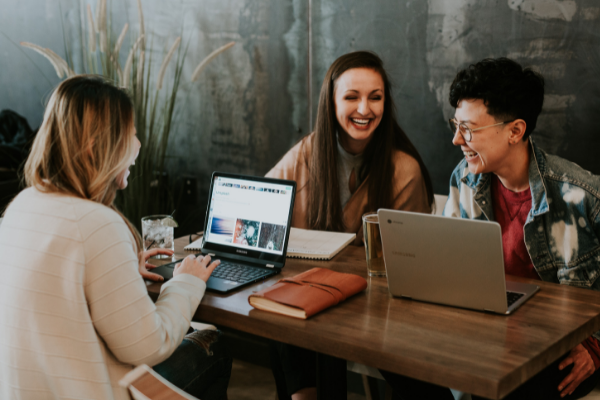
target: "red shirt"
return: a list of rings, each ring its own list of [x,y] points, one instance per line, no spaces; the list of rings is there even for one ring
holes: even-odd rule
[[[495,219],[501,226],[505,272],[507,274],[533,279],[541,280],[534,267],[525,245],[523,229],[532,204],[531,191],[527,190],[520,192],[513,192],[505,188],[497,176],[492,173],[492,201]],[[596,369],[600,368],[600,343],[593,337],[589,337],[582,343],[592,358]]]
[[[505,273],[507,274],[541,280],[534,267],[525,245],[523,228],[532,205],[531,193],[529,189],[521,192],[513,192],[505,188],[496,175],[492,174],[492,202],[496,221],[501,225]]]

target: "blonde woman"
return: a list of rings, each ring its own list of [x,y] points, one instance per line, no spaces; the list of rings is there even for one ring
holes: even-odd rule
[[[75,398],[98,399],[129,399],[127,392],[118,385],[118,380],[136,365],[148,364],[169,380],[193,395],[203,399],[224,399],[231,369],[231,359],[225,355],[217,333],[193,332],[186,336],[192,317],[204,294],[206,281],[218,262],[210,263],[210,258],[188,256],[175,270],[173,279],[164,285],[156,304],[148,297],[143,277],[157,280],[159,276],[146,271],[146,260],[160,251],[142,252],[140,237],[136,230],[113,205],[117,190],[126,188],[129,171],[140,149],[134,126],[132,102],[125,93],[98,76],[77,76],[61,83],[52,94],[25,168],[26,189],[15,198],[6,211],[0,230],[0,269],[3,273],[0,298],[0,399],[58,399]]]

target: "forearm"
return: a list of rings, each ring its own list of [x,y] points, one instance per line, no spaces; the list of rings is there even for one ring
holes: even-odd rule
[[[122,222],[107,224],[86,238],[86,278],[85,291],[91,320],[97,333],[102,339],[108,348],[119,361],[134,365],[144,363],[153,365],[165,359],[177,348],[189,327],[189,323],[204,293],[205,283],[200,279],[185,273],[164,284],[156,305],[148,296],[147,289],[138,269],[139,262],[126,228]]]
[[[161,288],[161,292],[156,302],[150,310],[137,321],[132,321],[132,325],[121,332],[116,332],[108,338],[112,342],[111,350],[120,361],[135,365],[144,364],[152,366],[164,361],[181,343],[185,334],[190,326],[191,320],[203,296],[206,285],[201,279],[188,274],[182,274],[175,277]]]

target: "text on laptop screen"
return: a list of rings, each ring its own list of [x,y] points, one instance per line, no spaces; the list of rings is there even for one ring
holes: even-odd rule
[[[218,244],[267,252],[282,255],[287,226],[292,198],[292,187],[288,186],[254,181],[220,177],[215,177],[211,198],[205,241]]]

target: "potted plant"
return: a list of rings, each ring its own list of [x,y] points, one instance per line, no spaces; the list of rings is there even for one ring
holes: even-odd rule
[[[131,43],[124,67],[119,60],[119,55],[129,29],[129,23],[125,24],[117,37],[108,27],[107,8],[107,0],[99,0],[95,18],[88,3],[86,11],[87,40],[82,40],[81,53],[83,63],[79,70],[75,68],[65,36],[66,61],[52,50],[31,43],[21,42],[20,44],[41,54],[52,64],[59,78],[66,78],[78,74],[98,74],[106,77],[129,90],[134,103],[137,134],[142,146],[140,154],[131,170],[128,190],[119,192],[116,202],[120,210],[139,228],[142,216],[163,213],[171,214],[172,198],[166,177],[165,163],[176,104],[178,90],[181,82],[183,65],[187,52],[181,45],[181,37],[177,37],[164,57],[157,74],[153,74],[154,63],[146,47],[146,34],[141,0],[137,0],[139,16],[139,31]],[[190,78],[192,82],[196,81],[206,66],[217,56],[233,46],[236,42],[230,42],[214,51],[201,61]],[[166,71],[174,58],[175,72],[167,83]]]

